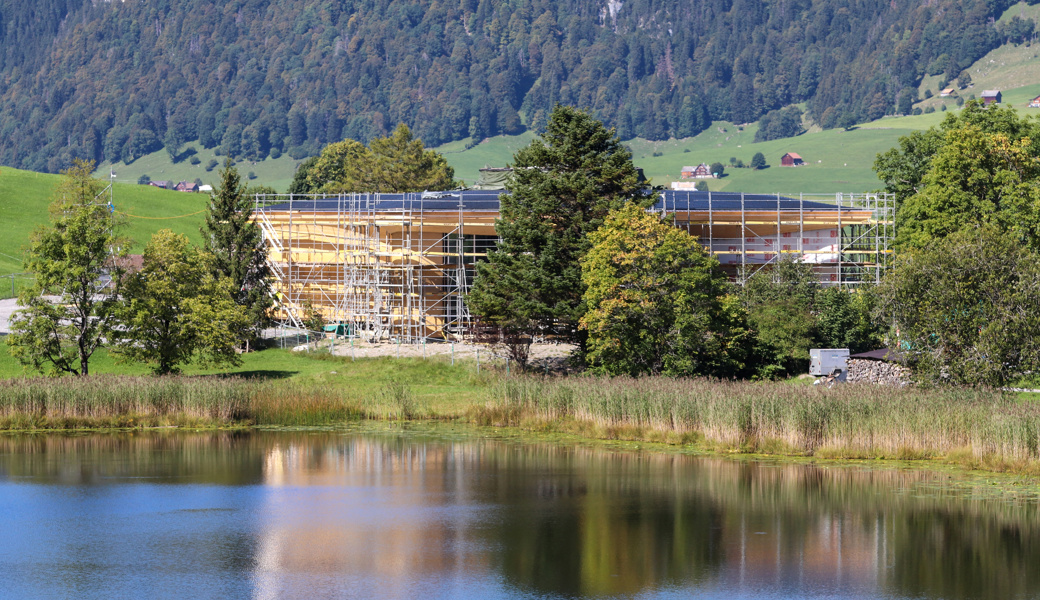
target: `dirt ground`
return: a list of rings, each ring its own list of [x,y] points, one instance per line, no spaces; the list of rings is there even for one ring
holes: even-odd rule
[[[458,342],[454,343],[438,342],[431,342],[424,344],[398,344],[391,342],[372,342],[360,340],[337,339],[333,340],[321,340],[318,344],[323,351],[331,347],[334,355],[354,358],[385,357],[418,358],[449,357],[453,355],[456,360],[476,361],[479,355],[480,362],[505,363],[506,354],[503,348],[490,348],[486,345]],[[568,359],[576,348],[569,344],[537,343],[531,346],[529,361],[533,368],[543,368],[547,366],[554,371],[565,368]],[[293,350],[307,351],[307,346],[299,346]],[[313,351],[315,343],[309,346]]]

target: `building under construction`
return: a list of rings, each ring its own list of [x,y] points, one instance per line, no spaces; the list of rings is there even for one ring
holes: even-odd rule
[[[319,311],[327,322],[341,324],[361,337],[415,342],[425,339],[455,339],[466,335],[474,322],[463,300],[473,283],[475,267],[498,242],[494,224],[499,214],[499,191],[468,190],[398,194],[353,194],[325,197],[290,195],[257,197],[254,217],[263,232],[274,274],[278,308],[283,319],[299,326],[307,310]],[[812,265],[823,284],[849,286],[878,281],[891,256],[890,242],[894,232],[894,200],[887,194],[792,196],[663,190],[650,211],[672,218],[672,223],[696,236],[737,283],[787,256]]]

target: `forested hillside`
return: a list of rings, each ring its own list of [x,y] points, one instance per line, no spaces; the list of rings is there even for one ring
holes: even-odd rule
[[[368,141],[404,122],[428,145],[539,128],[555,102],[590,107],[625,139],[637,136],[653,140],[697,134],[715,120],[749,122],[788,105],[805,102],[809,117],[826,128],[902,111],[925,73],[943,73],[948,81],[1003,40],[1032,33],[998,31],[992,20],[1011,4],[1006,0],[609,0],[179,0],[0,0],[0,164],[56,172],[76,157],[129,161],[165,146],[176,157],[189,141],[252,160],[288,153],[297,158],[315,153],[325,144],[347,138]]]

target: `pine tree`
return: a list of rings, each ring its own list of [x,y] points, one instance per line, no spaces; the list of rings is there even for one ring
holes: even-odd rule
[[[577,330],[578,319],[585,313],[582,298],[584,292],[579,261],[591,245],[586,237],[601,225],[608,212],[630,201],[645,199],[630,153],[622,146],[615,133],[587,112],[572,107],[557,105],[550,116],[544,136],[533,141],[515,155],[513,178],[507,186],[509,193],[501,198],[500,218],[495,224],[502,243],[496,251],[489,253],[487,262],[479,264],[475,287],[468,300],[471,309],[487,322],[514,332],[532,335],[553,335],[560,339],[581,342],[584,338]]]
[[[260,229],[252,220],[252,201],[245,193],[245,187],[237,170],[228,158],[220,172],[221,184],[212,196],[205,226],[202,230],[205,249],[215,257],[213,265],[215,275],[229,278],[233,284],[233,295],[235,302],[246,310],[250,325],[246,331],[241,332],[242,340],[248,342],[258,337],[262,329],[270,324],[271,319],[270,312],[273,302],[270,285],[271,274]]]

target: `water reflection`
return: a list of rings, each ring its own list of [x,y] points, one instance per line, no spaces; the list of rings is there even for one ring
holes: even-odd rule
[[[195,596],[275,598],[341,595],[394,598],[439,597],[776,596],[1007,598],[1040,596],[1040,515],[1036,502],[983,497],[937,473],[744,462],[666,454],[640,454],[549,444],[518,444],[436,432],[146,434],[68,437],[0,437],[0,561],[9,575],[4,588],[9,595],[90,596]]]

